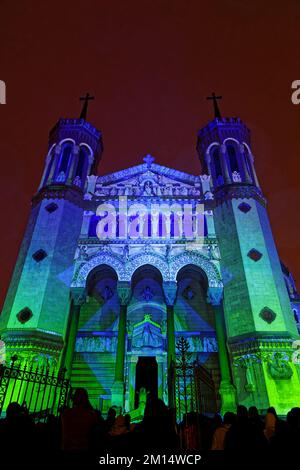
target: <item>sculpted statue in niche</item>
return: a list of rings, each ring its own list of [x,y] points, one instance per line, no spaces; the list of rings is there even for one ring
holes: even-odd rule
[[[123,248],[123,250],[122,254],[125,261],[127,261],[129,258],[129,245],[127,244],[125,244]]]
[[[275,352],[270,360],[268,364],[268,369],[271,376],[274,380],[287,380],[291,378],[293,374],[293,371],[291,367],[288,362],[288,358],[286,354],[279,352]]]
[[[189,352],[201,352],[203,351],[203,347],[202,342],[200,336],[191,336],[193,337],[188,337],[187,339],[189,346]]]
[[[112,187],[110,190],[110,195],[113,196],[117,195],[117,188],[116,187]]]
[[[214,260],[218,260],[220,259],[218,246],[216,245],[208,245],[207,247],[207,251],[209,259]]]
[[[235,170],[232,174],[232,178],[234,182],[241,182],[241,178],[240,174],[236,171]]]
[[[133,194],[137,196],[139,196],[143,194],[143,189],[138,185],[136,185],[133,189]]]
[[[153,184],[151,181],[146,181],[144,184],[143,193],[145,195],[149,195],[147,196],[154,195]]]
[[[84,343],[83,338],[79,337],[81,338],[77,338],[75,346],[75,350],[76,352],[80,352],[84,350]]]
[[[182,187],[181,190],[181,195],[188,195],[188,191],[187,187]]]
[[[73,181],[73,184],[79,187],[81,186],[81,178],[78,176],[77,175]]]
[[[162,194],[161,187],[158,185],[157,187],[156,185],[155,192],[157,196],[163,195]]]
[[[114,293],[110,286],[106,285],[102,291],[101,294],[102,298],[106,301],[112,298],[114,294]]]
[[[89,256],[88,255],[87,250],[87,246],[85,245],[79,245],[78,250],[78,259],[83,260],[87,260]]]
[[[171,244],[167,244],[166,247],[166,251],[165,255],[167,259],[170,257],[172,246],[171,248]]]
[[[204,196],[205,200],[210,200],[214,199],[213,193],[209,191],[207,191]]]
[[[95,191],[95,195],[100,196],[100,195],[104,195],[105,194],[103,188],[102,184],[97,184],[97,190]]]
[[[105,350],[105,337],[100,336],[98,339],[98,344],[99,350],[100,352],[104,352]]]
[[[153,291],[149,286],[145,286],[145,287],[142,292],[142,297],[144,301],[148,302],[152,300],[154,296],[154,292]]]
[[[143,328],[142,334],[138,335],[133,338],[132,346],[137,349],[144,348],[142,347],[155,348],[159,348],[163,346],[163,342],[161,336],[156,334],[151,329],[150,324],[146,323]]]
[[[65,182],[66,175],[65,175],[64,171],[61,171],[57,177],[56,180],[58,182]]]
[[[218,350],[217,343],[215,338],[207,337],[206,336],[203,340],[203,348],[204,352],[217,352]]]
[[[255,382],[253,379],[252,373],[252,369],[250,365],[248,364],[246,367],[246,382],[247,382],[245,386],[245,390],[249,392],[254,392],[256,387],[255,386]]]
[[[200,352],[204,351],[203,350],[203,347],[201,339],[198,335],[197,337],[194,337],[193,339],[195,350],[195,351]]]

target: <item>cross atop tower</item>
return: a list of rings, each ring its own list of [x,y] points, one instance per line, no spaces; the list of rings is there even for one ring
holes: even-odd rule
[[[221,115],[218,104],[218,100],[222,99],[222,96],[216,96],[215,92],[212,92],[212,95],[205,98],[208,100],[212,100],[213,101],[214,115],[215,118],[220,118],[221,120]]]
[[[94,100],[95,98],[96,97],[92,96],[88,93],[85,93],[87,94],[83,97],[79,97],[80,101],[84,101],[83,107],[80,115],[80,119],[82,119],[86,120],[87,117],[88,103],[90,100]]]

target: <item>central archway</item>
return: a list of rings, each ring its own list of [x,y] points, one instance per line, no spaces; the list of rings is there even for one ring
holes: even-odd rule
[[[163,285],[163,276],[158,268],[150,264],[146,264],[138,267],[133,273],[131,278],[132,294],[131,301],[128,307],[127,312],[128,324],[127,335],[128,333],[127,354],[128,372],[127,376],[128,390],[126,397],[126,404],[129,410],[137,407],[140,389],[146,387],[146,393],[154,394],[160,398],[164,399],[164,391],[166,387],[165,379],[166,357],[166,332],[165,328],[166,318],[166,309],[162,285]],[[145,368],[155,365],[155,373],[150,374],[152,378],[148,382],[141,368],[144,364]]]

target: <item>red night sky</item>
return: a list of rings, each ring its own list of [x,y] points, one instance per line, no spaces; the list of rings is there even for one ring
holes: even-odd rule
[[[97,97],[90,107],[89,120],[103,132],[105,150],[98,172],[102,174],[140,163],[145,153],[152,153],[158,163],[196,174],[201,171],[195,148],[197,130],[212,118],[212,108],[204,98],[213,91],[223,95],[221,107],[224,116],[240,116],[252,131],[253,150],[259,179],[269,203],[269,213],[280,255],[300,282],[299,250],[300,246],[299,188],[300,158],[300,107],[291,103],[291,82],[299,78],[299,40],[300,6],[298,0],[288,0],[284,3],[271,1],[215,0],[211,2],[192,0],[61,1],[43,2],[34,0],[13,2],[6,0],[1,2],[0,63],[0,79],[5,81],[7,88],[7,104],[0,107],[1,197],[2,224],[0,249],[1,273],[1,300],[5,294],[26,224],[31,198],[39,183],[43,168],[49,131],[59,117],[78,117],[80,110],[79,96],[88,91]]]

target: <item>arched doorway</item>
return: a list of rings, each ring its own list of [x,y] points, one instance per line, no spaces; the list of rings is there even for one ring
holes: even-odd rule
[[[155,356],[139,356],[136,366],[136,372],[135,395],[135,408],[137,408],[139,403],[139,396],[141,389],[145,389],[147,394],[154,398],[158,397],[158,365]]]
[[[166,369],[167,365],[166,360],[167,356],[166,345],[166,309],[162,286],[162,276],[159,270],[151,265],[143,265],[136,270],[133,274],[131,282],[132,286],[132,296],[127,315],[128,321],[127,335],[128,333],[127,348],[127,370],[126,393],[125,407],[129,410],[135,409],[138,405],[138,398],[140,389],[145,388],[147,393],[165,399],[166,389]]]

